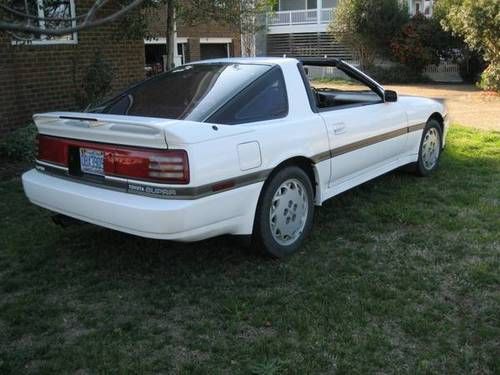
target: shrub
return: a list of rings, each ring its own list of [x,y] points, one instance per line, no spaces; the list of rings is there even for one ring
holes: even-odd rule
[[[83,94],[79,100],[83,108],[87,108],[95,105],[101,102],[111,91],[111,85],[114,78],[113,66],[108,62],[104,60],[100,51],[97,51],[94,60],[87,68],[82,85]]]
[[[429,78],[421,73],[414,70],[404,65],[396,65],[391,67],[385,67],[375,66],[368,69],[367,73],[377,81],[383,84],[394,84],[421,83],[428,82],[431,80]]]
[[[391,38],[395,35],[408,20],[409,16],[406,6],[398,0],[341,0],[335,11],[335,15],[329,27],[330,30],[337,40],[351,48],[354,52],[356,56],[360,60],[361,68],[365,69],[373,65],[376,56],[387,56],[390,52],[389,46]]]
[[[463,53],[463,56],[458,59],[459,71],[460,76],[465,83],[470,83],[474,84],[478,82],[481,78],[481,74],[485,68],[485,63],[481,56],[474,52],[468,51],[465,47],[464,49],[465,53]]]
[[[483,74],[480,86],[491,90],[500,91],[500,80],[497,75],[500,70],[500,2],[492,0],[450,0],[445,2],[440,6],[444,15],[441,21],[444,28],[464,38],[465,43],[472,49],[481,53],[486,61],[489,65]]]
[[[0,157],[11,159],[17,161],[32,161],[35,157],[35,140],[37,132],[36,126],[31,122],[29,125],[15,130],[7,134],[0,142]]]
[[[500,64],[491,63],[484,71],[481,76],[481,79],[478,86],[485,90],[500,91]]]
[[[391,42],[391,50],[393,58],[398,62],[407,66],[411,69],[418,73],[422,72],[428,65],[439,65],[441,56],[445,56],[449,48],[449,36],[441,28],[438,22],[432,19],[429,19],[422,15],[416,15],[409,20],[402,28],[397,35]]]

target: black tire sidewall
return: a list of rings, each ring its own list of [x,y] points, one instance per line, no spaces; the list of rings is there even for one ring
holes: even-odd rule
[[[314,208],[313,189],[308,175],[299,167],[289,166],[279,171],[268,180],[265,184],[258,203],[254,226],[254,238],[256,245],[266,254],[278,258],[282,258],[290,255],[296,252],[301,246],[312,229],[314,213]],[[271,206],[272,200],[276,191],[283,182],[290,179],[296,179],[300,181],[306,189],[308,202],[308,212],[304,229],[301,235],[293,244],[285,246],[278,243],[273,237],[269,222],[269,213]]]
[[[431,174],[438,168],[442,152],[442,132],[441,128],[439,124],[436,120],[429,120],[426,125],[423,131],[419,148],[419,152],[417,164],[417,171],[419,175],[423,176],[427,176]],[[440,144],[439,153],[437,160],[434,166],[430,169],[426,169],[423,163],[422,154],[422,149],[424,140],[426,135],[431,128],[435,128],[439,135],[439,140]]]

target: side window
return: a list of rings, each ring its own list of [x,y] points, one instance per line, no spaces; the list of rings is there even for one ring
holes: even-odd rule
[[[331,110],[380,103],[381,99],[380,96],[363,82],[350,76],[343,71],[336,67],[308,66],[304,63],[304,68],[307,73],[307,75],[316,106],[320,110]]]
[[[283,74],[279,67],[275,67],[270,71],[265,74],[248,87],[238,94],[207,120],[207,122],[230,125],[269,120],[285,117],[288,113],[288,99]]]

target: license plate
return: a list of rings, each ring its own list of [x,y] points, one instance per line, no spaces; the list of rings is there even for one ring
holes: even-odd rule
[[[83,148],[80,148],[80,160],[81,172],[85,173],[97,175],[104,175],[104,152],[102,151],[95,150]]]

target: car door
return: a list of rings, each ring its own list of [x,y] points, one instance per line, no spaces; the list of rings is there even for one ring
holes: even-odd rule
[[[331,155],[331,169],[329,187],[334,187],[358,176],[367,174],[376,175],[376,171],[401,157],[407,138],[407,116],[403,106],[398,102],[396,93],[386,98],[385,91],[378,83],[354,67],[342,61],[325,59],[309,61],[312,66],[328,67],[329,73],[333,75],[332,83],[326,88],[322,88],[315,84],[313,90],[317,110],[326,125]],[[308,65],[304,58],[303,65]]]
[[[403,150],[406,139],[406,114],[399,103],[380,103],[322,111],[320,113],[328,130],[328,137],[332,156],[331,163],[331,175],[330,186],[340,185],[348,180],[397,160]]]

